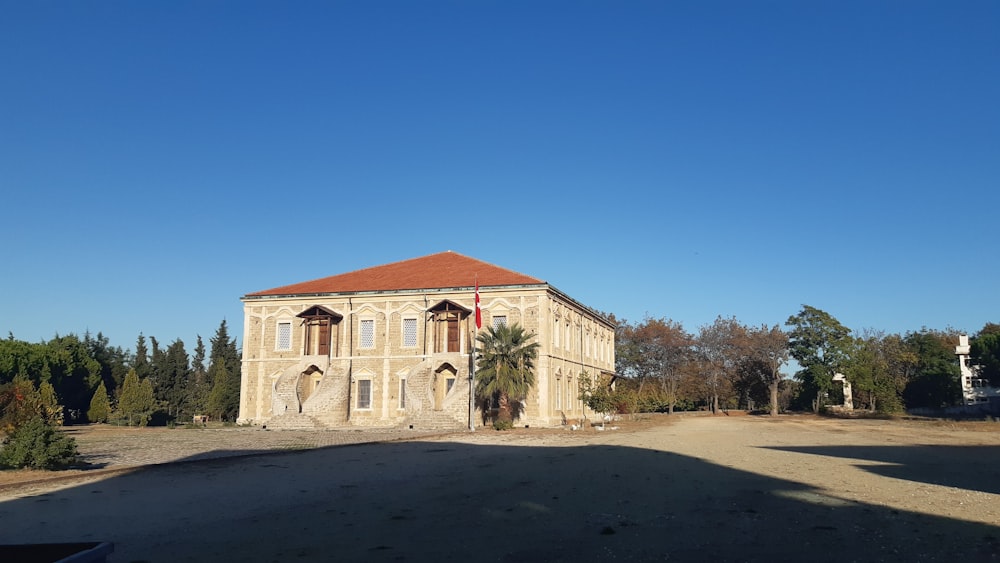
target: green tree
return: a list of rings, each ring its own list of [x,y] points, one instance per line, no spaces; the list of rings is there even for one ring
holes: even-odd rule
[[[46,422],[40,417],[35,417],[15,430],[4,439],[3,447],[0,451],[0,465],[11,468],[56,469],[70,465],[77,460],[77,448],[74,439]]]
[[[907,408],[921,407],[940,408],[955,405],[961,401],[960,370],[957,357],[954,352],[959,336],[953,332],[938,331],[925,328],[918,332],[909,332],[903,340],[916,356],[917,361],[913,376],[908,382],[903,392],[903,397]]]
[[[207,412],[207,402],[209,393],[211,388],[205,363],[206,359],[206,350],[201,336],[198,334],[194,354],[191,361],[190,381],[186,388],[186,402],[190,407],[192,414],[201,414]]]
[[[884,413],[895,413],[903,410],[902,393],[907,381],[906,370],[902,363],[899,335],[888,335],[870,328],[854,338],[844,368],[844,372],[852,386],[856,398],[870,411]]]
[[[57,337],[47,343],[49,351],[49,381],[54,387],[64,405],[68,421],[72,423],[82,420],[91,396],[91,391],[97,384],[101,377],[101,366],[90,354],[88,347],[77,336],[72,335]]]
[[[12,335],[7,339],[0,342],[0,383],[8,383],[19,377],[33,382],[37,384],[49,378],[48,348],[43,344],[33,344],[13,339]]]
[[[491,400],[496,400],[498,411],[497,419],[501,423],[511,423],[514,418],[514,409],[511,401],[523,401],[535,383],[534,363],[538,353],[539,343],[530,341],[536,336],[528,333],[518,323],[508,325],[501,324],[495,327],[490,327],[476,337],[479,344],[475,392],[477,400],[482,404],[487,404]]]
[[[724,318],[720,316],[712,324],[700,327],[695,343],[695,349],[702,363],[702,388],[712,412],[717,413],[720,408],[720,398],[729,398],[731,389],[730,383],[735,374],[742,356],[742,347],[745,328],[733,318]]]
[[[13,380],[0,386],[0,432],[10,433],[34,418],[43,416],[43,405],[42,398],[34,382],[25,375],[17,375]]]
[[[788,361],[789,353],[789,346],[788,335],[777,325],[770,327],[764,325],[758,328],[750,328],[745,332],[746,339],[739,369],[750,378],[767,386],[769,398],[770,415],[776,417],[779,413],[779,389],[783,376],[781,369]]]
[[[211,390],[209,394],[221,394],[225,396],[212,402],[212,406],[217,407],[221,404],[227,406],[220,416],[212,412],[212,408],[207,408],[208,412],[223,419],[234,420],[238,416],[241,372],[241,358],[235,339],[229,337],[227,323],[223,320],[211,342],[210,364],[208,370],[208,379]]]
[[[191,374],[188,357],[182,340],[177,339],[162,353],[157,366],[159,389],[155,389],[157,400],[166,405],[168,416],[179,418],[190,418],[190,415],[195,414],[191,408],[188,392]]]
[[[101,381],[91,400],[87,415],[88,420],[93,423],[104,423],[108,422],[112,413],[109,397],[104,381]]]
[[[40,408],[40,413],[43,419],[49,424],[56,426],[61,426],[64,421],[64,407],[60,403],[53,385],[48,382],[44,382],[39,386]]]
[[[979,366],[979,376],[989,380],[991,386],[1000,387],[1000,325],[988,322],[974,337],[970,343],[970,364]]]
[[[151,371],[148,350],[146,343],[146,339],[141,332],[137,338],[135,354],[134,352],[130,366],[135,371],[137,376],[141,379],[148,377]]]
[[[140,380],[134,368],[130,369],[123,383],[121,393],[118,402],[117,419],[126,421],[129,426],[135,425],[142,426],[147,425],[155,409],[155,399],[153,395],[152,386],[148,379]]]
[[[149,380],[154,391],[154,397],[158,402],[167,403],[167,390],[169,387],[169,382],[164,373],[165,351],[161,348],[157,338],[150,336],[149,374],[145,379]]]
[[[234,420],[239,406],[238,402],[239,398],[238,393],[234,394],[232,388],[233,388],[232,379],[225,367],[221,366],[216,372],[215,379],[212,389],[208,396],[206,410],[215,420]]]
[[[812,401],[812,407],[816,412],[823,406],[826,395],[832,387],[832,379],[835,373],[844,367],[852,342],[849,329],[845,327],[829,313],[805,304],[798,314],[789,317],[785,325],[791,327],[789,333],[789,353],[802,367],[794,376],[802,382],[800,397]]]
[[[89,351],[91,357],[95,359],[100,366],[101,377],[109,393],[114,393],[120,386],[127,372],[127,366],[128,354],[119,347],[111,347],[108,338],[99,332],[93,338],[88,331],[84,338],[84,344]]]
[[[637,399],[647,403],[653,397],[653,403],[666,404],[667,412],[672,414],[680,396],[680,385],[684,375],[683,366],[691,361],[693,337],[685,331],[681,323],[669,319],[647,317],[635,327],[624,322],[619,326],[616,341],[616,370],[636,382]],[[617,337],[622,339],[620,346]]]
[[[590,410],[602,415],[602,429],[606,419],[633,406],[634,400],[632,394],[626,390],[618,388],[607,377],[593,377],[586,372],[582,372],[579,377],[579,397]]]

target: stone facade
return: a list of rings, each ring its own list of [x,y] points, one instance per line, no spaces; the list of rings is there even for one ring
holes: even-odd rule
[[[448,272],[471,278],[467,272],[483,270],[479,278],[483,329],[498,322],[520,323],[539,343],[535,386],[525,401],[518,425],[550,426],[593,416],[578,397],[579,378],[584,374],[594,377],[614,371],[614,325],[547,283],[505,270],[490,276],[495,266],[450,252],[329,278],[244,296],[244,340],[239,422],[276,428],[411,427],[418,430],[468,427],[470,418],[470,376],[475,338],[475,292],[469,281]],[[487,416],[477,408],[471,415],[476,427],[488,423]],[[411,280],[407,268],[428,274]],[[399,289],[385,289],[396,277]]]

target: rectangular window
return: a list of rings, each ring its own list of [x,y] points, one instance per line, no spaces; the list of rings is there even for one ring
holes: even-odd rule
[[[417,347],[417,318],[408,318],[403,320],[402,333],[403,331],[403,347]]]
[[[456,380],[455,378],[447,378],[446,381],[446,394],[451,392],[452,389]]]
[[[507,315],[494,315],[492,318],[492,325],[494,330],[502,326],[507,327]]]
[[[401,378],[399,388],[399,409],[406,409],[406,378]]]
[[[279,322],[277,325],[276,346],[275,350],[282,351],[286,351],[291,349],[292,345],[292,322]]]
[[[357,409],[371,409],[371,380],[367,379],[359,380],[358,381]]]
[[[374,348],[375,337],[374,334],[375,333],[374,329],[375,321],[372,319],[364,319],[360,321],[360,348],[365,349],[369,349]]]

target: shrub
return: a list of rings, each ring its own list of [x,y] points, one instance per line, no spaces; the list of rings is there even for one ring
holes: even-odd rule
[[[498,420],[494,420],[493,425],[494,429],[498,431],[502,431],[511,430],[513,427],[513,422],[508,420],[496,419]]]
[[[70,465],[77,460],[77,447],[74,439],[47,423],[41,417],[36,417],[13,431],[3,442],[3,447],[0,451],[0,465],[11,468],[55,469]]]

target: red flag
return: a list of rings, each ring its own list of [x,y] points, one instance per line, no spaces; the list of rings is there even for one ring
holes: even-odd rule
[[[478,281],[477,277],[475,284],[475,321],[477,329],[481,329],[482,325],[482,321],[480,303],[480,299]]]

